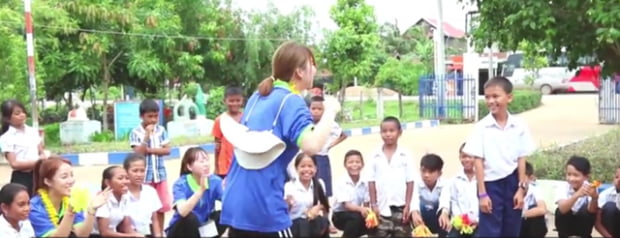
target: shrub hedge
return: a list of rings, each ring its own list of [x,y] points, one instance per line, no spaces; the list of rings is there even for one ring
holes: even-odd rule
[[[508,105],[508,111],[513,114],[517,114],[522,112],[536,108],[541,105],[542,95],[539,91],[533,90],[517,90],[513,92],[513,98],[512,102]],[[479,100],[479,118],[483,118],[489,113],[488,109],[484,100]]]
[[[565,166],[566,162],[570,156],[577,155],[585,157],[589,159],[592,167],[592,171],[590,177],[594,180],[599,180],[606,183],[612,183],[615,176],[616,169],[620,167],[620,127],[599,136],[589,138],[585,140],[566,146],[545,151],[539,151],[532,155],[528,160],[533,166],[537,177],[542,179],[565,180]]]

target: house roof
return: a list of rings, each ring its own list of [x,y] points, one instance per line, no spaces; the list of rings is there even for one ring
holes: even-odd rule
[[[464,31],[457,28],[446,22],[443,22],[443,24],[444,34],[449,37],[456,38],[462,38],[466,35]],[[433,28],[437,28],[437,21],[436,19],[426,18],[421,18],[421,19],[417,21],[415,25],[419,24],[423,21],[427,23],[433,27]]]

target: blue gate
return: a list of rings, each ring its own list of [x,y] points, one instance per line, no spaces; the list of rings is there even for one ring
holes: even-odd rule
[[[444,75],[429,75],[421,77],[419,81],[419,103],[420,117],[427,119],[475,121],[476,109],[476,89],[475,85],[476,81],[474,77],[469,77],[465,78],[462,73],[453,73]]]
[[[617,75],[610,79],[602,79],[599,91],[599,124],[620,124],[620,75]]]

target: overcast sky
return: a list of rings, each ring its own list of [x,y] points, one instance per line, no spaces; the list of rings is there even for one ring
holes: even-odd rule
[[[397,19],[400,30],[406,29],[422,17],[437,18],[437,0],[366,0],[366,2],[375,7],[375,13],[380,24],[387,21],[392,22]],[[316,16],[316,25],[321,28],[333,29],[337,27],[329,17],[329,10],[331,6],[335,4],[336,0],[233,0],[234,5],[246,9],[265,9],[268,2],[273,2],[283,13],[287,13],[300,6],[307,5],[313,8]],[[462,9],[462,5],[457,2],[459,0],[442,0],[444,21],[448,22],[460,29],[464,29],[466,11]]]

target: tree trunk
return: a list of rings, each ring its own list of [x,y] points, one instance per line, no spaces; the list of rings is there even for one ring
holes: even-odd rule
[[[103,85],[102,83],[103,91],[103,101],[102,120],[103,130],[101,131],[107,131],[108,129],[108,122],[107,101],[108,93],[109,89],[110,75],[107,58],[108,57],[104,54],[102,57],[103,77]]]
[[[403,108],[402,93],[400,91],[396,91],[398,92],[399,110],[399,119],[402,120],[403,116]]]
[[[363,99],[363,92],[365,91],[361,90],[360,89],[359,96],[359,116],[360,120],[364,120]]]
[[[115,61],[119,58],[122,53],[122,51],[121,51],[117,53],[117,54],[113,59],[108,62],[107,55],[105,54],[102,55],[103,79],[103,108],[102,113],[103,111],[102,119],[103,131],[105,131],[109,129],[107,103],[109,91],[109,86],[111,82],[112,79],[110,70]]]
[[[344,116],[346,112],[345,111],[345,104],[346,92],[347,84],[345,80],[341,80],[341,90],[340,88],[339,99],[338,97],[341,107],[340,120],[342,121],[345,119]]]

